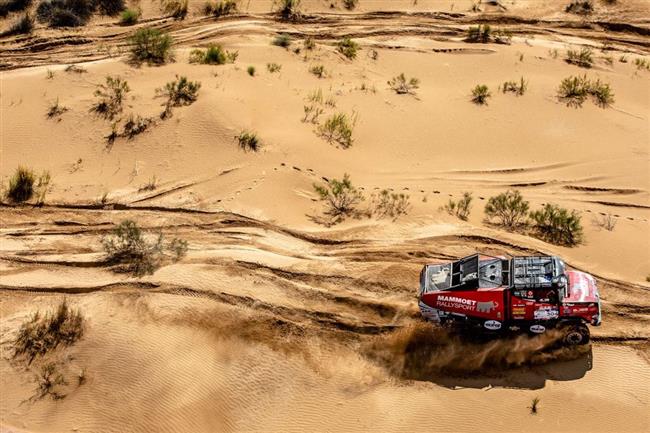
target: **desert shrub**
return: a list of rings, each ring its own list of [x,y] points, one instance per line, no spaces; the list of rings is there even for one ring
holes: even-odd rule
[[[173,59],[172,47],[173,41],[170,35],[154,28],[143,28],[136,31],[130,39],[131,49],[131,55],[132,61],[139,63],[144,62],[151,64],[163,64]]]
[[[151,191],[153,191],[157,189],[158,185],[158,178],[154,174],[147,182],[138,189],[138,192]]]
[[[635,58],[634,63],[638,70],[650,70],[650,61],[644,58]]]
[[[359,49],[359,45],[350,38],[346,37],[338,42],[337,47],[338,51],[342,54],[349,59],[355,59],[357,55]]]
[[[161,0],[160,5],[160,10],[165,14],[174,18],[178,20],[183,20],[187,16],[188,10],[188,0]]]
[[[256,73],[256,69],[253,65],[247,67],[247,72],[250,76],[254,77]]]
[[[462,220],[467,220],[471,212],[471,203],[473,200],[472,194],[468,192],[464,192],[462,198],[457,201],[450,200],[443,208],[451,215],[455,216]]]
[[[59,99],[58,98],[53,102],[52,102],[48,108],[46,115],[49,118],[59,117],[61,115],[65,112],[68,111],[68,107],[63,106],[59,103]]]
[[[614,102],[614,96],[613,92],[608,84],[602,82],[598,79],[594,81],[589,80],[586,75],[581,77],[577,76],[573,76],[563,79],[558,90],[558,98],[566,103],[570,106],[581,107],[588,96],[592,96],[596,104],[604,108],[610,105]]]
[[[100,14],[110,16],[115,16],[119,14],[126,8],[125,1],[123,0],[94,0],[94,2],[96,9]]]
[[[490,42],[492,33],[490,25],[479,25],[477,26],[470,26],[467,31],[467,36],[465,40],[466,42],[481,43],[486,43]]]
[[[30,364],[36,356],[41,356],[61,345],[67,346],[73,344],[82,337],[84,329],[84,318],[80,311],[71,308],[65,298],[54,311],[49,311],[42,315],[39,310],[28,320],[21,325],[14,343],[14,357],[25,356]]]
[[[349,148],[353,143],[352,133],[356,122],[356,115],[349,116],[343,113],[337,113],[329,117],[324,124],[320,125],[318,129],[319,134],[330,143],[335,142],[344,148]]]
[[[188,242],[185,240],[177,238],[173,238],[170,242],[168,246],[168,250],[172,253],[172,259],[175,261],[179,261],[186,256],[188,249]]]
[[[343,4],[346,9],[351,10],[355,9],[357,6],[359,2],[359,0],[343,0]]]
[[[186,76],[180,76],[176,75],[176,80],[169,82],[162,88],[156,89],[156,96],[166,98],[166,102],[163,104],[165,108],[160,117],[163,119],[170,117],[172,113],[172,107],[184,106],[192,104],[198,97],[198,92],[201,86],[200,82],[189,81]]]
[[[132,139],[136,136],[144,132],[154,123],[154,119],[150,118],[144,118],[139,115],[133,115],[131,112],[124,123],[123,130],[121,135],[129,139]]]
[[[308,37],[303,41],[303,45],[306,50],[312,50],[316,48],[316,44],[313,38],[312,37]]]
[[[1,35],[3,36],[7,36],[23,34],[28,34],[32,33],[34,26],[34,19],[27,13],[26,13],[12,24],[8,30],[4,31]]]
[[[538,407],[540,400],[540,398],[538,397],[534,397],[531,402],[531,404],[529,408],[531,414],[536,415],[538,412]]]
[[[513,81],[507,81],[503,83],[502,88],[502,92],[505,93],[509,92],[513,93],[518,96],[524,95],[527,89],[528,85],[527,81],[521,76],[519,82]]]
[[[125,26],[132,25],[136,24],[140,18],[141,12],[139,9],[126,9],[121,13],[120,20],[120,24]]]
[[[565,59],[567,63],[574,64],[580,67],[586,68],[590,68],[593,64],[592,50],[587,47],[582,47],[579,51],[573,50],[568,50],[566,59]]]
[[[398,218],[399,216],[407,214],[410,207],[410,196],[402,193],[392,193],[388,190],[384,189],[377,195],[372,195],[369,211],[369,213],[378,218],[390,218],[394,220]]]
[[[69,64],[64,70],[65,72],[81,74],[87,72],[87,71],[84,67],[76,65],[77,64]]]
[[[32,4],[33,0],[0,0],[0,17],[6,17],[9,13],[14,12],[25,11]]]
[[[323,78],[327,76],[327,72],[324,66],[325,65],[320,64],[318,65],[314,65],[309,68],[309,72],[318,77],[319,78]]]
[[[160,265],[162,259],[163,241],[163,235],[161,234],[150,240],[146,238],[144,234],[134,221],[130,220],[125,220],[118,225],[113,231],[112,235],[102,239],[102,244],[106,254],[108,263],[122,265],[126,268],[124,269],[136,276],[142,276],[146,274],[153,274]]]
[[[320,116],[325,111],[318,104],[313,103],[308,105],[304,105],[304,116],[301,122],[310,122],[316,124]]]
[[[602,214],[598,217],[593,220],[593,222],[595,225],[608,231],[612,231],[615,229],[617,222],[616,218],[612,215],[608,213],[609,214]]]
[[[419,79],[413,77],[407,80],[406,76],[402,73],[388,81],[388,85],[398,94],[415,94],[415,89],[419,88]]]
[[[34,193],[34,184],[36,180],[36,176],[32,170],[25,167],[18,167],[9,181],[9,187],[7,193],[8,198],[15,202],[23,202],[31,199]]]
[[[475,104],[482,105],[487,104],[487,100],[491,95],[489,88],[485,85],[476,85],[472,92],[472,100]]]
[[[96,6],[94,2],[90,0],[43,0],[38,6],[36,10],[37,19],[41,22],[46,23],[52,27],[73,27],[85,25],[92,15]]]
[[[236,12],[238,8],[238,4],[237,0],[221,0],[214,3],[210,2],[206,2],[203,10],[205,15],[212,15],[216,17],[224,16]]]
[[[594,10],[594,8],[592,0],[574,0],[565,7],[565,12],[570,13],[582,15],[586,15],[591,14]]]
[[[485,207],[485,212],[488,217],[497,219],[498,223],[510,229],[512,229],[524,222],[529,210],[529,202],[523,199],[519,191],[515,190],[506,192],[490,198]]]
[[[291,20],[296,21],[300,19],[302,15],[300,9],[301,0],[274,0],[276,10],[280,17],[286,20]]]
[[[40,370],[36,377],[38,388],[35,395],[30,398],[30,400],[37,400],[49,395],[55,400],[63,399],[66,395],[58,390],[60,385],[61,386],[67,385],[67,382],[62,374],[58,370],[56,363],[52,362],[42,365]]]
[[[342,180],[332,179],[327,181],[322,185],[313,184],[313,188],[318,195],[320,201],[324,202],[326,208],[324,212],[331,220],[333,224],[341,221],[350,216],[358,216],[357,206],[364,200],[363,194],[357,188],[352,185],[349,175],[346,172]]]
[[[212,64],[221,65],[235,62],[238,56],[238,51],[231,52],[223,49],[221,45],[210,44],[206,50],[196,49],[191,51],[189,59],[189,63]]]
[[[533,227],[541,238],[558,245],[573,246],[578,244],[582,241],[583,235],[583,231],[580,215],[574,210],[570,212],[566,209],[562,208],[552,204],[545,204],[542,209],[531,212],[530,217],[532,221]]]
[[[50,186],[51,178],[49,171],[44,171],[38,178],[34,190],[36,194],[36,204],[40,206],[44,204],[46,195],[49,190]]]
[[[236,138],[238,142],[240,148],[245,151],[249,151],[257,152],[261,146],[261,142],[258,137],[256,133],[251,131],[242,131]]]
[[[284,48],[288,48],[292,43],[292,38],[287,34],[278,34],[272,41],[272,45],[279,46]]]
[[[501,29],[497,29],[496,31],[492,32],[492,39],[495,43],[500,44],[507,44],[507,45],[511,44],[512,40],[512,35],[510,31]]]
[[[267,63],[267,68],[268,72],[273,73],[280,72],[280,71],[282,67],[280,64],[274,63]]]
[[[94,94],[99,100],[91,107],[91,111],[108,120],[112,120],[123,111],[123,103],[130,89],[127,82],[119,77],[106,76],[106,84],[100,84]]]

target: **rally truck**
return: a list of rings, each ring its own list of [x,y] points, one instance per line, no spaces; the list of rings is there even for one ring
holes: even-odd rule
[[[563,343],[569,345],[580,345],[589,343],[590,335],[588,324],[598,326],[601,322],[601,307],[598,289],[594,278],[587,273],[574,270],[567,270],[563,260],[554,256],[522,256],[507,258],[475,254],[453,262],[425,265],[420,274],[419,305],[423,317],[427,320],[445,325],[450,325],[494,335],[500,335],[512,332],[526,332],[532,334],[542,334],[551,329],[560,329]]]

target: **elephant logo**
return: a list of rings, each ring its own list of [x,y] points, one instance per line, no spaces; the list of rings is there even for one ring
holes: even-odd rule
[[[477,312],[489,313],[494,309],[498,308],[499,304],[498,302],[492,301],[489,301],[485,302],[477,302],[476,307]]]

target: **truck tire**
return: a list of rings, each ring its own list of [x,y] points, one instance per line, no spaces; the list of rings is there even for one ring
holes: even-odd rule
[[[564,326],[563,329],[564,333],[563,338],[563,343],[568,346],[575,346],[588,344],[590,340],[590,333],[588,327],[581,323],[579,324],[573,324]]]

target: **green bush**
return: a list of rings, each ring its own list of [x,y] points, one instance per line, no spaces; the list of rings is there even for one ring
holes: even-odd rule
[[[126,7],[124,0],[94,0],[94,4],[98,12],[102,15],[111,16],[115,16],[121,13]]]
[[[120,24],[126,26],[133,25],[137,23],[140,17],[141,13],[139,9],[126,9],[121,13],[120,20]]]
[[[528,88],[528,84],[524,77],[521,77],[519,82],[513,81],[507,81],[503,83],[502,88],[503,93],[511,92],[518,96],[524,95]]]
[[[167,99],[165,103],[164,102],[165,109],[161,115],[162,120],[163,119],[170,117],[172,107],[176,107],[189,105],[196,101],[198,97],[198,92],[201,86],[200,82],[189,81],[186,76],[180,76],[176,75],[176,80],[166,83],[165,87],[157,89],[156,92],[156,97],[163,97]]]
[[[288,48],[292,43],[292,38],[287,34],[279,34],[273,39],[272,44],[272,45],[279,46],[284,48]]]
[[[388,190],[384,189],[377,195],[372,195],[369,213],[378,218],[390,218],[396,220],[399,216],[408,214],[410,206],[410,196],[402,193],[392,193]]]
[[[189,59],[189,63],[212,64],[221,65],[235,62],[238,56],[238,51],[231,52],[223,49],[221,45],[210,44],[206,50],[196,49],[191,51]]]
[[[327,76],[327,72],[324,66],[325,65],[320,64],[318,65],[314,65],[309,68],[309,70],[311,73],[319,78],[323,78]]]
[[[248,65],[247,72],[250,76],[254,77],[256,73],[256,69],[253,65],[249,66]]]
[[[486,43],[490,42],[492,33],[490,25],[479,25],[477,26],[470,26],[467,31],[467,36],[465,41],[470,42],[477,43]]]
[[[136,31],[130,39],[131,47],[131,56],[133,61],[138,63],[142,62],[146,62],[150,64],[163,64],[173,60],[172,46],[173,40],[170,35],[154,28],[143,28]]]
[[[338,51],[343,54],[346,58],[351,59],[355,59],[357,55],[357,51],[359,50],[359,45],[348,37],[344,37],[341,41],[338,42],[337,47]]]
[[[557,206],[552,204],[545,204],[542,209],[531,212],[530,216],[534,228],[541,238],[558,245],[573,246],[582,242],[583,236],[583,231],[580,215],[574,210],[570,212],[566,209]]]
[[[592,96],[596,104],[604,108],[614,103],[614,94],[608,83],[603,83],[598,79],[594,81],[589,80],[585,75],[581,77],[577,76],[566,77],[562,82],[558,90],[558,98],[570,106],[581,107],[588,96]]]
[[[477,85],[472,91],[472,101],[478,105],[482,105],[487,104],[487,100],[491,95],[489,88],[485,85]]]
[[[106,84],[100,84],[94,94],[100,100],[92,106],[91,110],[107,120],[112,120],[123,111],[123,103],[130,89],[126,81],[118,77],[106,76]]]
[[[238,4],[237,0],[221,0],[214,3],[207,1],[203,9],[205,15],[212,15],[218,17],[225,16],[236,12],[238,8]]]
[[[451,215],[453,215],[464,221],[467,220],[471,212],[471,203],[473,200],[472,194],[468,192],[464,192],[462,198],[457,201],[450,200],[443,208]]]
[[[267,70],[271,73],[273,73],[280,72],[282,67],[280,64],[274,63],[267,63]]]
[[[161,0],[160,7],[161,11],[165,14],[174,18],[178,20],[183,20],[187,16],[188,10],[188,0]]]
[[[313,188],[318,195],[320,200],[324,202],[326,207],[324,213],[330,218],[332,225],[340,222],[347,217],[358,215],[357,207],[364,199],[363,195],[358,189],[353,186],[347,173],[346,172],[342,180],[333,179],[326,181],[324,185],[313,184]]]
[[[395,91],[398,94],[415,94],[415,89],[419,88],[419,79],[415,78],[411,78],[407,80],[406,76],[402,73],[397,76],[392,78],[388,83],[391,89]]]
[[[36,10],[37,19],[41,22],[46,23],[52,27],[73,27],[85,25],[91,17],[96,7],[95,3],[90,0],[43,0],[38,6]]]
[[[146,131],[154,123],[154,119],[150,118],[144,118],[138,115],[129,114],[124,123],[123,130],[121,136],[131,139],[140,134]]]
[[[592,96],[596,104],[604,108],[609,106],[614,103],[614,96],[613,92],[610,87],[609,84],[601,82],[599,78],[595,82],[591,82],[589,88],[589,92]]]
[[[163,245],[163,237],[162,233],[156,236],[154,240],[150,240],[146,239],[142,231],[133,220],[125,220],[114,229],[112,235],[102,239],[102,244],[107,256],[107,262],[113,264],[123,265],[125,270],[136,276],[142,276],[146,274],[153,274],[160,265],[162,259]]]
[[[10,27],[9,29],[1,34],[3,36],[7,36],[23,34],[31,34],[34,28],[34,19],[26,12],[22,17],[18,18]]]
[[[9,186],[7,194],[8,198],[15,202],[24,202],[30,199],[34,193],[34,184],[36,180],[36,176],[32,170],[21,166],[16,169],[14,174],[9,181]]]
[[[261,143],[256,133],[249,131],[242,131],[238,137],[237,135],[237,140],[240,148],[245,151],[251,151],[256,152],[261,148]]]
[[[485,212],[489,219],[496,218],[498,223],[510,229],[512,229],[523,223],[528,213],[529,207],[529,202],[524,200],[519,191],[514,190],[491,197],[485,207]]]
[[[57,307],[55,311],[50,311],[43,315],[38,311],[27,321],[21,325],[14,343],[14,357],[25,356],[30,364],[36,356],[41,356],[61,345],[72,345],[82,337],[84,329],[84,318],[80,312],[69,307],[68,303],[65,298]]]
[[[14,12],[25,11],[32,4],[33,0],[0,0],[0,17],[6,17],[9,13]]]
[[[567,51],[567,58],[565,59],[567,63],[574,64],[580,67],[587,68],[591,68],[593,64],[592,49],[584,47],[579,50],[580,51],[570,50]]]
[[[291,20],[296,21],[300,19],[302,15],[300,9],[301,0],[278,0],[276,9],[281,18],[287,20]]]
[[[574,0],[565,7],[565,12],[570,13],[582,15],[586,15],[591,14],[594,10],[594,8],[592,0]]]
[[[345,149],[346,149],[352,146],[353,142],[352,134],[356,121],[356,115],[350,116],[343,113],[337,113],[329,117],[324,124],[319,126],[318,133],[330,143],[335,142]]]

